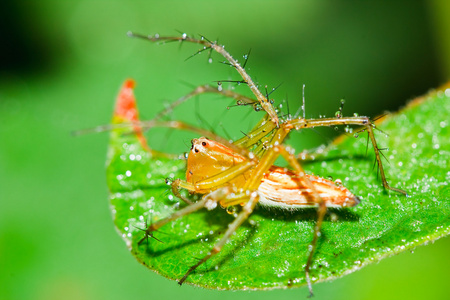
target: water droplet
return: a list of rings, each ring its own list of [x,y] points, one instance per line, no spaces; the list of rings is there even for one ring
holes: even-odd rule
[[[235,214],[236,210],[236,207],[234,206],[230,206],[226,207],[226,212],[231,215]]]
[[[450,97],[450,88],[449,88],[444,91],[444,92],[446,96],[446,97]]]

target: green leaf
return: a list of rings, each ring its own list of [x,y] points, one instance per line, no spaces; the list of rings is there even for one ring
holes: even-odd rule
[[[450,137],[449,126],[450,104],[450,88],[439,90],[413,102],[401,112],[389,116],[378,126],[384,133],[376,133],[380,148],[389,148],[385,155],[389,162],[384,165],[390,185],[408,191],[409,197],[384,190],[373,166],[374,157],[370,148],[367,157],[365,134],[356,139],[351,135],[330,146],[320,158],[304,164],[306,171],[326,177],[338,179],[362,200],[355,208],[330,209],[323,225],[311,272],[313,282],[328,280],[350,273],[368,264],[448,235],[450,231],[450,170]],[[139,134],[130,134],[130,129],[116,129],[111,132],[107,168],[107,179],[110,191],[110,201],[116,227],[137,260],[158,273],[172,279],[180,279],[197,260],[209,252],[234,218],[220,207],[210,211],[204,209],[167,224],[154,234],[161,242],[151,238],[147,244],[136,245],[145,234],[138,228],[145,228],[146,223],[166,217],[185,204],[171,194],[170,188],[165,182],[166,178],[184,178],[185,161],[159,157],[146,150]],[[187,283],[213,289],[265,289],[301,286],[306,283],[304,271],[316,216],[316,209],[310,208],[288,211],[273,208],[267,209],[259,207],[229,241],[220,252],[188,276]],[[113,123],[127,121],[115,116]]]

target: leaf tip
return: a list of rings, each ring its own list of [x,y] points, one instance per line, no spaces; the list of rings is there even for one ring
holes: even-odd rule
[[[118,123],[126,121],[138,121],[138,111],[136,105],[136,100],[134,94],[135,81],[132,79],[127,79],[123,84],[119,92],[117,99],[113,117],[114,117],[114,123]]]

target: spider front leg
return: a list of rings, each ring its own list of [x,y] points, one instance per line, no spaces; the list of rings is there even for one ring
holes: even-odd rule
[[[259,90],[257,85],[248,74],[244,69],[245,65],[243,66],[236,60],[226,51],[224,46],[220,45],[216,42],[211,42],[202,36],[199,40],[185,35],[180,36],[182,37],[165,37],[157,35],[153,36],[147,36],[130,32],[127,33],[131,37],[135,37],[143,39],[154,42],[165,41],[172,41],[187,42],[201,45],[204,47],[197,52],[198,54],[208,49],[213,50],[223,56],[235,70],[239,73],[243,80],[248,86],[257,99],[260,105],[267,113],[270,117],[273,122],[278,126],[280,121],[278,117],[277,113],[275,109],[267,97],[262,94]]]

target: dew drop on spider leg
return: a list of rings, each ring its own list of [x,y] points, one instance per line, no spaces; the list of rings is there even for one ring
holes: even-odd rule
[[[236,207],[234,206],[228,206],[227,208],[226,206],[226,211],[227,213],[232,215],[233,214],[236,212]]]
[[[218,86],[218,91],[222,91],[223,89],[222,83],[221,82],[217,82]]]

